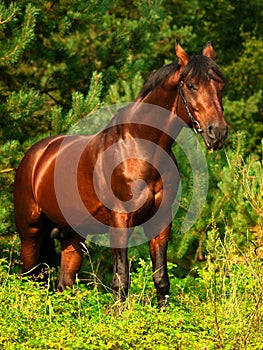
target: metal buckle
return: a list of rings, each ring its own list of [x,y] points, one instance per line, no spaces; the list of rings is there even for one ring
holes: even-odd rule
[[[193,121],[193,124],[194,128],[193,128],[196,134],[198,133],[202,133],[203,131],[199,123],[195,118]],[[195,124],[197,127],[198,128],[195,128]]]

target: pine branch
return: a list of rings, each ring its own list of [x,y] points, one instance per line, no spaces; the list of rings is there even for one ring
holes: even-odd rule
[[[6,54],[0,58],[0,65],[4,66],[15,63],[19,58],[19,57],[25,49],[33,40],[35,36],[34,29],[35,29],[36,21],[36,15],[38,14],[38,10],[30,4],[29,3],[25,11],[24,20],[21,31],[21,36],[17,37],[17,38],[14,43]],[[14,19],[14,13],[13,15],[12,19],[13,17]]]
[[[14,4],[15,3],[11,3],[8,9],[7,10],[1,2],[0,7],[0,25],[3,25],[11,21],[15,14],[17,10],[17,9]],[[7,16],[6,19],[2,20],[2,17],[4,17]]]

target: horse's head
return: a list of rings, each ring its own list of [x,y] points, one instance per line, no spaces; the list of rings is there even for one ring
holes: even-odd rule
[[[201,134],[206,144],[209,149],[220,149],[223,145],[226,139],[228,131],[226,123],[223,116],[222,97],[222,91],[225,85],[225,79],[221,71],[214,61],[215,51],[209,41],[204,48],[202,55],[197,55],[189,57],[177,41],[176,48],[176,54],[179,60],[178,62],[180,67],[179,71],[180,75],[179,80],[179,93],[176,114],[185,121]],[[178,80],[178,71],[177,73],[177,82]]]

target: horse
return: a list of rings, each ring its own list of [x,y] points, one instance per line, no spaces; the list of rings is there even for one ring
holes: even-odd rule
[[[114,294],[125,300],[129,287],[128,242],[134,227],[142,226],[148,241],[158,305],[164,305],[169,295],[170,284],[167,268],[167,249],[172,219],[171,208],[179,184],[176,161],[172,149],[175,134],[179,132],[178,121],[200,134],[208,149],[221,149],[227,137],[228,129],[223,115],[222,92],[226,82],[222,72],[215,62],[215,52],[211,42],[207,42],[201,54],[189,56],[177,40],[175,50],[177,58],[175,62],[165,65],[150,75],[134,102],[118,111],[105,128],[93,136],[81,135],[65,135],[51,136],[38,142],[27,151],[16,172],[14,188],[14,212],[16,227],[21,239],[21,258],[24,271],[29,272],[40,263],[52,265],[54,251],[51,238],[57,237],[61,244],[61,258],[57,289],[61,291],[73,286],[76,276],[82,266],[84,233],[109,231],[110,248],[112,253],[113,269],[112,287]],[[113,155],[109,154],[114,145]],[[106,198],[110,191],[110,200]]]

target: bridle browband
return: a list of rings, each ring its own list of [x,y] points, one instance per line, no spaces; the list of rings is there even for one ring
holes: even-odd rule
[[[182,79],[180,82],[179,88],[179,92],[184,104],[185,108],[186,111],[188,116],[192,123],[195,133],[202,133],[203,131],[199,123],[194,117],[191,112],[188,106],[184,93],[183,86],[184,82]]]

